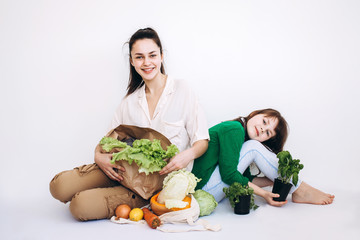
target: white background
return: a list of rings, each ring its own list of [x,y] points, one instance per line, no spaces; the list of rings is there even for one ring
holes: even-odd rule
[[[53,0],[45,1],[0,0],[0,144],[1,148],[0,189],[1,209],[13,203],[35,200],[42,201],[52,201],[47,185],[56,173],[80,165],[93,162],[93,152],[96,145],[106,132],[115,109],[124,95],[128,79],[128,59],[126,42],[138,28],[151,27],[158,31],[165,51],[165,65],[167,73],[189,82],[197,93],[206,111],[209,127],[222,121],[249,114],[252,110],[271,107],[279,110],[289,122],[290,134],[285,148],[306,165],[301,175],[307,182],[328,192],[336,193],[337,189],[359,193],[359,132],[360,112],[359,108],[360,50],[360,2],[355,0],[328,1],[312,0],[204,1],[140,1]]]

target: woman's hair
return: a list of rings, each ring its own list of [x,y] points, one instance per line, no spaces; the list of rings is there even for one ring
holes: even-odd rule
[[[129,81],[127,89],[127,95],[131,94],[136,90],[144,85],[144,83],[141,76],[137,73],[134,67],[132,66],[131,61],[131,51],[133,47],[133,46],[137,40],[148,39],[150,39],[154,41],[160,49],[160,54],[162,55],[163,54],[163,50],[161,42],[159,37],[156,31],[151,28],[143,28],[145,29],[140,29],[133,34],[130,39],[128,43],[129,45],[129,58],[130,68]],[[165,70],[163,64],[161,64],[161,66],[160,70],[162,74],[165,74]]]
[[[262,142],[262,144],[269,148],[272,151],[277,154],[278,152],[282,151],[285,143],[288,136],[288,125],[286,121],[278,111],[273,109],[268,108],[268,109],[257,110],[252,112],[246,117],[239,117],[235,119],[234,120],[234,121],[238,121],[244,126],[246,135],[245,140],[249,139],[246,128],[246,124],[250,119],[256,115],[260,114],[264,114],[267,117],[274,118],[278,119],[278,123],[276,127],[275,128],[275,136],[274,136],[266,141]]]

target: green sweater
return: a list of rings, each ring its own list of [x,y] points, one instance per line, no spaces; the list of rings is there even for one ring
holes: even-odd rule
[[[244,185],[248,184],[249,179],[252,180],[254,176],[251,176],[249,168],[247,168],[243,176],[237,169],[240,155],[240,151],[245,138],[245,130],[239,121],[225,121],[210,128],[209,131],[210,139],[207,151],[200,157],[195,160],[192,171],[195,175],[197,177],[202,179],[197,185],[196,189],[201,189],[208,181],[217,165],[219,165],[220,174],[221,174],[222,181],[229,185],[235,182],[238,182]]]

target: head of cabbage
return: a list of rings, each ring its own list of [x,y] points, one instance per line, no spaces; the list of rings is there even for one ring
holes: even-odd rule
[[[215,199],[213,195],[203,190],[199,190],[201,189],[198,190],[197,189],[193,195],[197,201],[199,205],[200,209],[200,216],[204,216],[209,215],[214,211],[218,204]]]
[[[159,195],[157,199],[158,203],[165,204],[166,208],[170,209],[171,208],[182,208],[186,207],[187,203],[182,200],[189,194],[195,192],[195,188],[197,184],[200,180],[192,173],[184,169],[174,171],[169,174],[165,178],[163,182],[163,188]]]

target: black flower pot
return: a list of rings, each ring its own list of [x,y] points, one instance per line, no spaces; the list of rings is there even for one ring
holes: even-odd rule
[[[237,203],[235,203],[234,212],[236,214],[242,215],[249,214],[250,210],[250,205],[251,195],[246,195],[244,196],[240,196],[239,198],[239,202]]]
[[[276,178],[274,182],[273,189],[272,188],[272,193],[276,193],[280,195],[281,196],[277,198],[273,198],[274,201],[285,201],[287,197],[292,186],[292,184],[288,183],[283,183],[280,179]]]

